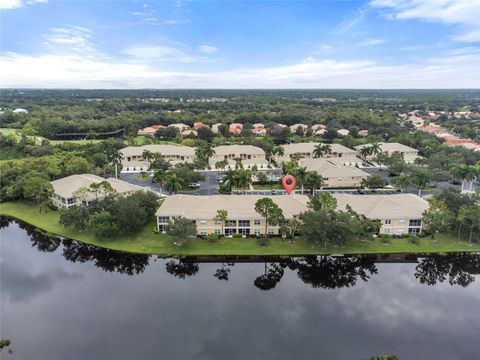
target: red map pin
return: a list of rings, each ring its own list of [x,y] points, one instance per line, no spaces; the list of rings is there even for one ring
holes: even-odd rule
[[[289,196],[294,189],[296,185],[296,179],[294,176],[290,175],[287,175],[282,178],[282,184],[288,195],[289,193]]]

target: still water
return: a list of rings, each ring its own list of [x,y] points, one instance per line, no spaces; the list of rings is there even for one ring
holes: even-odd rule
[[[49,238],[14,222],[3,219],[1,223],[1,338],[11,339],[11,353],[2,350],[0,358],[10,359],[249,359],[361,359],[375,355],[394,354],[401,359],[480,359],[480,256],[460,254],[443,257],[408,257],[401,262],[386,262],[378,257],[267,259],[187,259],[183,261],[140,255],[131,255],[105,250],[71,241]]]

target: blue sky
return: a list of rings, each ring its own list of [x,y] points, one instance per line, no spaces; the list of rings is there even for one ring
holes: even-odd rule
[[[0,86],[4,87],[93,88],[479,88],[480,82],[480,0],[380,0],[358,1],[104,1],[0,0],[1,26]]]

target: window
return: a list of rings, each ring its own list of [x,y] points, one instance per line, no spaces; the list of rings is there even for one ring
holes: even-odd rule
[[[206,225],[207,223],[207,221],[205,219],[201,219],[200,221],[200,225]]]
[[[215,220],[214,223],[216,225],[221,225],[221,221],[217,220]]]
[[[256,229],[255,228],[254,233],[256,236],[260,235],[260,229]]]
[[[237,226],[242,227],[250,227],[250,221],[248,220],[239,220],[239,223],[238,221],[239,225]]]
[[[202,236],[206,236],[207,234],[207,232],[205,231],[200,231],[200,235]]]
[[[246,228],[242,229],[240,229],[239,232],[240,234],[245,235],[249,235],[250,233],[250,229]]]
[[[214,231],[215,235],[221,235],[221,230],[219,229],[215,229]]]
[[[227,227],[236,227],[236,220],[226,220],[225,225]]]
[[[169,221],[169,217],[161,216],[158,217],[158,222],[161,223],[168,223]]]
[[[391,229],[387,228],[388,229],[384,229],[384,233],[386,234],[390,234],[391,233]]]
[[[262,220],[254,220],[254,225],[260,225],[261,221]]]
[[[387,225],[390,225],[392,222],[392,220],[390,219],[386,219],[384,223]]]
[[[405,220],[404,219],[400,219],[399,222],[399,224],[405,224]]]
[[[268,232],[269,235],[273,235],[274,234],[274,230],[273,229],[269,229]]]
[[[236,229],[225,229],[225,232],[226,236],[227,236],[231,235],[236,234]]]
[[[420,233],[420,229],[418,228],[409,228],[408,231],[409,234],[416,234]]]
[[[409,226],[416,226],[420,227],[421,225],[421,219],[411,219],[409,222]]]
[[[69,198],[67,200],[69,205],[70,204],[74,204],[75,203],[75,199],[71,198]]]

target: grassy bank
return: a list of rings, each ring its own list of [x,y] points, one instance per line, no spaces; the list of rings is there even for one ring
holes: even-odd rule
[[[30,224],[46,232],[63,236],[86,243],[118,250],[140,253],[167,255],[298,255],[321,254],[398,253],[440,253],[462,251],[471,251],[480,252],[480,244],[470,246],[465,242],[458,243],[454,235],[448,234],[438,236],[437,242],[433,242],[429,239],[420,239],[419,244],[410,244],[407,239],[392,239],[389,245],[384,245],[377,241],[366,241],[350,240],[345,248],[330,247],[326,248],[318,247],[303,239],[297,237],[293,243],[277,238],[272,238],[269,245],[263,247],[257,239],[228,238],[223,242],[217,242],[211,243],[202,239],[193,239],[185,246],[179,247],[174,244],[175,239],[166,235],[153,234],[153,229],[155,224],[153,220],[139,233],[133,236],[121,236],[114,239],[100,240],[87,232],[80,232],[65,228],[59,224],[59,212],[50,210],[46,213],[39,213],[37,208],[28,202],[9,202],[0,204],[0,215],[9,216]]]

